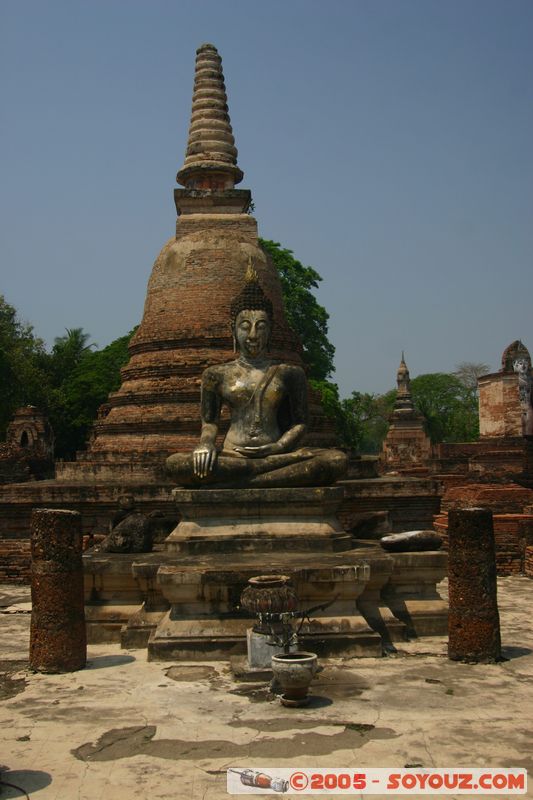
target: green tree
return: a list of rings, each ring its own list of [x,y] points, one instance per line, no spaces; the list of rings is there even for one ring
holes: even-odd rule
[[[324,382],[334,371],[334,347],[328,338],[328,323],[329,315],[323,306],[319,304],[312,292],[322,279],[316,270],[309,266],[305,266],[295,258],[292,251],[273,241],[260,239],[261,247],[268,253],[277,269],[280,277],[287,319],[290,325],[299,336],[303,345],[304,357],[310,379]]]
[[[396,394],[395,390],[382,395],[354,391],[349,398],[340,399],[337,385],[327,381],[311,381],[311,385],[320,392],[323,409],[328,417],[334,420],[338,436],[342,446],[362,454],[375,454],[379,452],[388,428],[388,421],[394,402]]]
[[[341,440],[352,448],[363,454],[376,454],[380,452],[382,443],[388,429],[389,419],[396,393],[394,390],[382,395],[354,391],[349,398],[342,400],[342,407],[345,418],[344,429],[349,432],[348,442],[341,433]]]
[[[411,381],[411,390],[414,403],[419,412],[424,416],[426,430],[432,442],[463,442],[477,440],[479,433],[478,410],[476,394],[455,375],[446,373],[433,373],[418,376]]]
[[[34,335],[32,326],[20,320],[14,307],[7,302],[2,294],[0,296],[0,438],[4,439],[7,426],[16,408],[23,405],[32,404],[39,406],[45,405],[48,387],[48,378],[44,363],[46,356],[42,340]]]
[[[91,425],[96,417],[99,406],[105,402],[110,392],[117,390],[120,385],[120,369],[129,361],[128,345],[135,329],[128,334],[117,339],[99,351],[93,351],[86,345],[88,334],[77,335],[77,361],[71,371],[67,371],[63,380],[53,393],[50,411],[50,419],[56,435],[56,456],[64,458],[71,457],[84,446]]]
[[[92,348],[96,346],[94,343],[88,344],[90,338],[90,334],[84,332],[82,328],[75,328],[73,329],[66,329],[66,335],[55,338],[53,347],[49,359],[49,368],[52,380],[56,386],[63,384],[73,372],[81,361],[84,355]]]

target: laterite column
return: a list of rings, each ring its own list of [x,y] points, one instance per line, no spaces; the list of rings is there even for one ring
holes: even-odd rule
[[[448,653],[449,659],[477,662],[493,662],[501,659],[501,646],[497,591],[496,563],[492,513],[489,509],[469,508],[450,510],[448,527],[449,543],[449,632]]]
[[[76,511],[49,509],[36,509],[32,512],[31,525],[31,586],[32,606],[30,644],[30,667],[36,671],[48,673],[70,672],[84,668],[86,664],[86,635],[84,611],[81,516]]]

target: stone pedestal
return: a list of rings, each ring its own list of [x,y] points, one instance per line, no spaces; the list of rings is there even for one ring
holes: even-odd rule
[[[381,635],[383,652],[393,652],[395,648],[393,642],[404,641],[408,638],[407,629],[405,622],[397,618],[384,600],[382,596],[391,578],[394,562],[390,556],[378,551],[371,560],[370,576],[357,602],[358,609],[371,628]],[[374,542],[366,542],[370,545]]]
[[[255,632],[252,628],[248,628],[246,633],[247,635],[247,664],[250,669],[270,669],[272,656],[281,654],[286,651],[284,647],[271,641],[269,636],[266,634]],[[296,642],[289,646],[289,652],[294,652],[297,648]]]
[[[119,642],[125,647],[145,647],[150,634],[169,606],[158,591],[155,579],[158,569],[165,560],[165,554],[156,551],[146,554],[101,553],[89,551],[83,555],[87,633],[88,643]]]
[[[351,549],[351,536],[344,531],[336,515],[344,495],[342,487],[318,487],[314,488],[266,489],[225,489],[201,490],[175,489],[173,495],[182,519],[164,543],[168,552],[186,554],[231,553],[246,552],[259,554],[279,551],[336,552]]]
[[[240,596],[249,579],[260,571],[288,575],[300,596],[302,609],[314,609],[300,633],[301,647],[323,655],[356,656],[378,656],[394,642],[408,638],[408,634],[421,636],[446,633],[447,606],[435,589],[446,573],[446,552],[386,554],[376,542],[359,540],[351,550],[340,552],[273,551],[268,553],[251,552],[191,555],[170,553],[158,548],[140,558],[138,554],[102,554],[88,552],[84,556],[87,631],[90,643],[110,641],[121,642],[123,647],[147,647],[151,660],[241,658],[243,665],[246,654],[246,632],[256,621],[240,607]]]
[[[344,494],[341,487],[270,489],[175,490],[174,495],[182,520],[164,543],[168,554],[179,562],[161,566],[157,575],[158,588],[170,605],[170,610],[150,637],[148,649],[150,659],[171,660],[178,658],[217,658],[244,654],[246,650],[246,631],[250,626],[250,615],[240,608],[240,596],[249,578],[258,574],[285,574],[290,577],[303,610],[310,610],[310,619],[301,627],[300,638],[305,647],[321,654],[378,655],[382,652],[380,637],[370,629],[357,609],[356,602],[369,578],[370,566],[352,548],[352,537],[344,531],[336,515]]]
[[[393,560],[393,568],[388,582],[381,593],[382,599],[397,619],[405,624],[407,637],[445,635],[447,631],[447,604],[438,594],[436,586],[446,576],[448,556],[445,552],[438,551],[419,552],[389,553]]]
[[[147,656],[152,660],[201,659],[217,659],[246,654],[246,633],[252,618],[239,607],[240,596],[248,581],[260,570],[269,574],[285,574],[290,577],[303,610],[310,610],[310,620],[301,627],[300,638],[302,646],[320,654],[355,656],[382,654],[380,635],[371,630],[357,609],[356,601],[369,578],[370,568],[368,562],[354,551],[342,554],[282,552],[278,554],[236,554],[230,559],[225,555],[212,555],[197,559],[186,559],[186,564],[161,566],[157,578],[159,588],[170,605],[170,609],[149,639]]]

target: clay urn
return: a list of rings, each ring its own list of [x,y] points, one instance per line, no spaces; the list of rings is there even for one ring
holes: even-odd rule
[[[297,651],[272,656],[272,669],[274,678],[284,690],[280,698],[282,705],[289,707],[300,707],[305,705],[309,702],[308,691],[309,686],[318,668],[318,659],[316,654],[304,651]]]
[[[242,593],[240,601],[243,608],[248,611],[257,615],[274,614],[278,615],[284,613],[296,611],[298,607],[298,598],[293,587],[289,585],[290,577],[283,575],[263,575],[250,578],[247,586]]]

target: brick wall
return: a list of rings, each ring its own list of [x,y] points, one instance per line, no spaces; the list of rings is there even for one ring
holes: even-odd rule
[[[533,577],[533,515],[527,514],[495,514],[493,518],[496,552],[497,573],[501,576],[511,575],[527,573],[529,562],[530,576]],[[436,516],[434,522],[434,529],[443,536],[444,540],[443,548],[448,549],[448,515],[446,511]]]
[[[479,411],[480,437],[495,437],[518,436],[522,435],[522,424],[518,388],[518,376],[513,373],[503,373],[499,372],[481,377],[478,382],[479,388]]]
[[[29,583],[30,577],[30,540],[8,539],[6,540],[0,540],[0,582],[5,583]]]
[[[373,511],[387,511],[394,532],[421,529],[431,529],[434,517],[440,509],[440,499],[437,482],[431,479],[401,478],[383,479],[346,480],[342,482],[345,490],[345,495],[339,514],[339,518],[346,529],[350,529],[355,519],[362,513]]]

